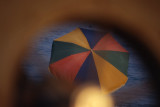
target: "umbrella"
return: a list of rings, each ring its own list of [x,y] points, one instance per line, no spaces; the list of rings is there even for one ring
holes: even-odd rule
[[[127,76],[128,62],[129,56],[128,51],[121,46],[109,33],[97,31],[90,30],[81,28],[77,28],[71,32],[61,37],[54,40],[53,42],[51,56],[49,68],[51,73],[58,79],[66,81],[70,83],[77,82],[77,83],[82,82],[82,83],[87,81],[94,82],[100,85],[101,88],[103,92],[112,92],[118,89],[124,85],[127,81]]]

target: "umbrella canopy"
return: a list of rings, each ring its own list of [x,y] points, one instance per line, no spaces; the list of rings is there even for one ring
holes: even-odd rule
[[[53,75],[59,79],[72,83],[75,81],[79,82],[90,81],[96,82],[96,83],[100,85],[102,91],[106,92],[110,92],[114,91],[119,88],[125,84],[128,78],[127,77],[128,62],[129,56],[128,52],[110,35],[112,34],[107,33],[89,30],[87,29],[77,28],[71,32],[59,38],[54,40],[52,47],[51,58],[49,67],[50,71]]]

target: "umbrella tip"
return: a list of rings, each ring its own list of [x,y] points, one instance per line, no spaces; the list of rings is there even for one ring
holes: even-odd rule
[[[91,49],[92,54],[93,52],[93,50]]]

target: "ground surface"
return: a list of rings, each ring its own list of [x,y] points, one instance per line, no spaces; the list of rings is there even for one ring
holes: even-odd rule
[[[116,40],[128,50],[130,55],[129,58],[128,76],[128,80],[125,86],[123,87],[119,90],[113,93],[113,96],[120,99],[118,99],[120,103],[117,103],[117,107],[142,107],[140,106],[146,107],[150,107],[154,106],[155,96],[149,86],[148,87],[149,83],[148,81],[149,77],[147,73],[147,68],[142,61],[140,56],[138,54],[130,45],[127,41],[123,39],[116,35],[117,34],[112,33]],[[67,25],[63,25],[52,28],[48,31],[44,33],[43,33],[41,37],[33,41],[30,47],[31,48],[31,52],[29,52],[29,56],[26,59],[26,61],[24,65],[25,69],[27,69],[27,74],[29,78],[38,81],[42,78],[42,73],[41,75],[40,71],[46,71],[47,74],[51,75],[48,71],[48,67],[50,58],[51,50],[52,43],[54,39],[64,35],[65,34],[73,30],[78,27],[86,28],[91,29],[95,29],[102,30],[93,25],[87,24],[65,24]]]

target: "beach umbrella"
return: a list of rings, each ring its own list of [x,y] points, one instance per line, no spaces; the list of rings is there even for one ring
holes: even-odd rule
[[[91,30],[79,28],[77,28],[71,32],[61,37],[54,40],[53,43],[52,47],[50,63],[49,68],[50,72],[58,79],[71,83],[78,82],[76,83],[90,82],[94,82],[98,84],[101,88],[103,92],[112,92],[118,89],[123,86],[126,82],[128,78],[127,77],[128,62],[129,56],[128,51],[121,46],[109,33]]]

